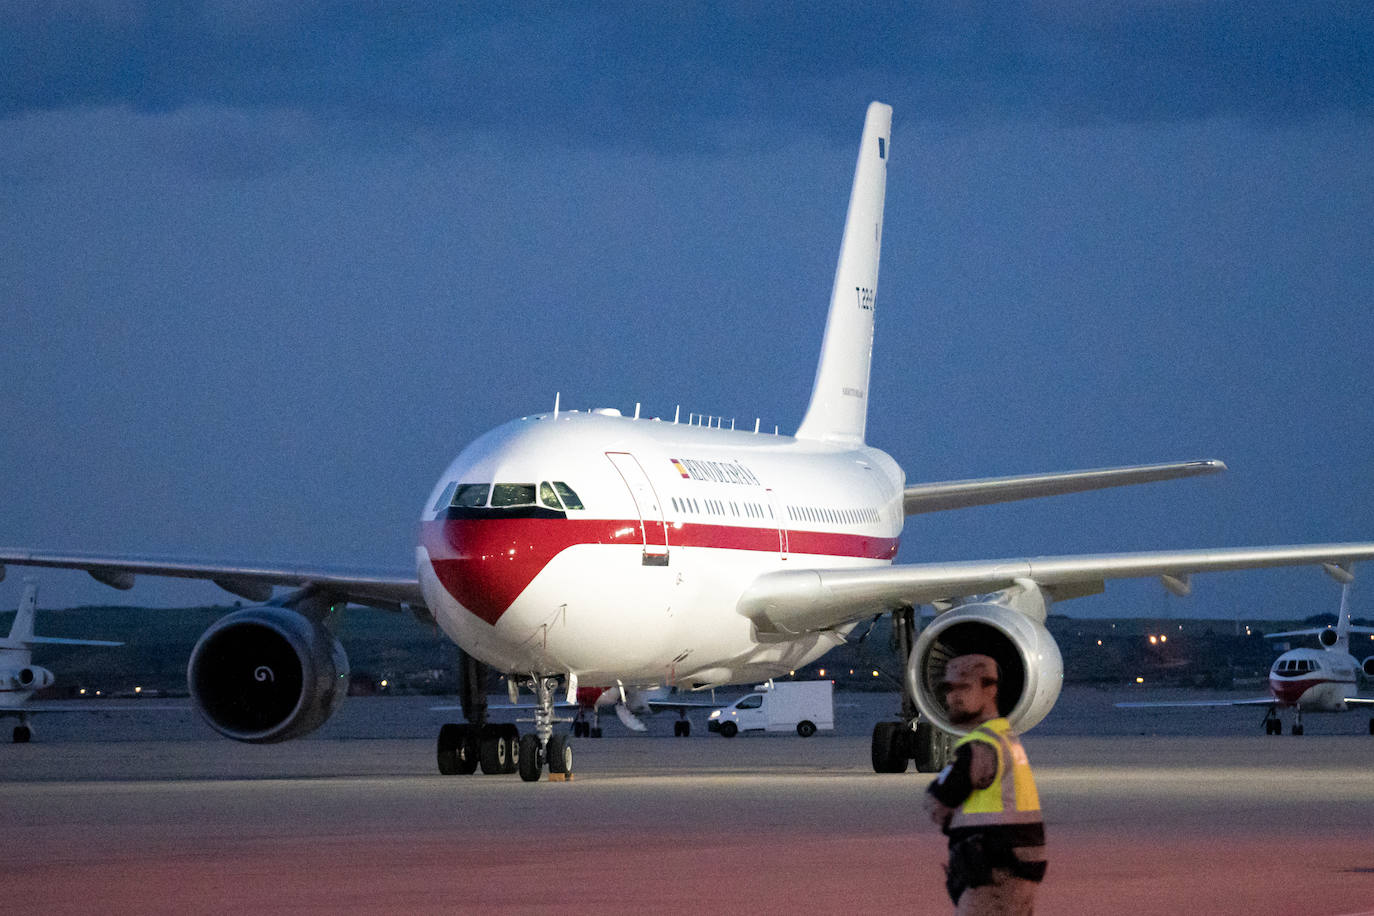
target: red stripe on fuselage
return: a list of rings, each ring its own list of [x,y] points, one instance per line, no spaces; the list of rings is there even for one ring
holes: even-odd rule
[[[1317,678],[1295,679],[1270,677],[1270,691],[1280,703],[1290,706],[1295,705],[1308,690],[1325,683],[1348,683],[1334,678]]]
[[[643,544],[639,520],[519,518],[482,518],[428,521],[422,524],[421,537],[441,585],[460,605],[493,626],[530,583],[558,554],[572,546],[587,544]],[[681,547],[727,549],[778,553],[780,540],[778,529],[722,525],[684,523],[681,527],[667,526],[668,548]],[[837,532],[789,531],[788,553],[853,558],[890,560],[896,555],[899,539]],[[659,525],[650,525],[651,544],[662,544]]]

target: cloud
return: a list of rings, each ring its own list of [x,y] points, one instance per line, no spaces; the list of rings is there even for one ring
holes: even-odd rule
[[[105,4],[88,2],[0,5],[0,119],[53,109],[112,105],[153,112],[199,106],[296,110],[325,123],[341,123],[376,141],[398,134],[484,130],[526,141],[581,145],[627,144],[667,149],[697,149],[745,137],[763,145],[780,129],[830,131],[847,140],[855,108],[874,96],[895,103],[907,118],[954,123],[970,119],[1043,118],[1074,123],[1239,117],[1286,122],[1333,114],[1374,114],[1374,20],[1362,3],[996,3],[964,9],[947,4],[787,5],[444,4],[312,3]]]

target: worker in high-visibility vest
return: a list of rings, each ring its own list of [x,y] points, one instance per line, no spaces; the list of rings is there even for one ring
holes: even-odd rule
[[[989,655],[971,654],[951,658],[939,684],[951,723],[972,730],[955,745],[953,760],[928,787],[924,802],[931,819],[949,836],[950,861],[947,870],[947,888],[959,914],[1029,914],[1033,912],[1035,889],[1045,874],[1044,831],[1038,795],[1024,748],[997,707],[999,668]]]

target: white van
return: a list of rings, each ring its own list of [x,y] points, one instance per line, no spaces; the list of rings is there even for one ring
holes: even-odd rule
[[[746,730],[795,731],[800,737],[809,737],[819,730],[834,730],[833,681],[767,683],[755,688],[755,692],[748,694],[726,707],[712,711],[708,718],[707,729],[728,738]]]

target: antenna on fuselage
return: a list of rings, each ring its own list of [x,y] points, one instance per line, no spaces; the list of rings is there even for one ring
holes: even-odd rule
[[[553,416],[554,421],[558,419],[560,402],[561,392],[556,392],[555,402]]]
[[[641,402],[636,402],[634,417],[635,421],[640,418]]]
[[[675,407],[674,423],[675,425],[679,423],[680,409],[680,404]]]

